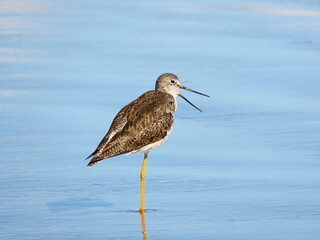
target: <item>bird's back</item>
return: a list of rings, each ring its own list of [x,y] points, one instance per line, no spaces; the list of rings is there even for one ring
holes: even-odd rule
[[[167,93],[157,90],[153,90],[145,93],[129,104],[124,107],[116,116],[113,121],[108,132],[102,140],[96,149],[88,158],[93,157],[88,165],[89,166],[95,165],[103,159],[127,153],[133,152],[149,144],[157,142],[166,137],[173,124],[174,112],[176,108],[175,104],[175,100],[173,96]]]

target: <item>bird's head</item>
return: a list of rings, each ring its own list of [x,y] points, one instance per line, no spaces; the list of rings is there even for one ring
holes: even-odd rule
[[[156,83],[156,90],[162,91],[172,95],[173,97],[179,96],[185,100],[194,107],[200,111],[202,111],[194,105],[182,95],[179,92],[179,88],[193,92],[204,96],[209,97],[208,95],[201,93],[186,87],[181,84],[178,78],[175,74],[169,73],[164,73],[157,78]]]

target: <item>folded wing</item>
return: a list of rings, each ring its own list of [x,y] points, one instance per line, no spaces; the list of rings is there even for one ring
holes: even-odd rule
[[[109,130],[96,149],[88,158],[93,157],[88,165],[88,166],[92,166],[104,159],[122,154],[134,152],[147,145],[159,141],[165,137],[172,126],[174,117],[173,115],[175,110],[175,99],[169,94],[158,91],[149,91],[144,94],[123,108],[117,115],[113,121]]]

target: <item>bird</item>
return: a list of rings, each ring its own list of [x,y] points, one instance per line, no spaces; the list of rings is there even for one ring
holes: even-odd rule
[[[104,159],[124,154],[138,153],[143,153],[144,157],[140,174],[140,206],[139,213],[145,212],[144,195],[144,184],[148,153],[159,146],[164,143],[171,133],[174,121],[174,114],[177,109],[177,102],[176,97],[178,96],[182,98],[198,110],[203,111],[193,104],[181,94],[179,93],[179,89],[190,91],[207,97],[211,97],[186,87],[181,84],[177,76],[172,73],[165,73],[156,78],[155,90],[148,91],[144,93],[136,99],[127,105],[123,107],[115,117],[107,133],[103,138],[95,150],[86,159],[91,158],[87,166],[90,167],[96,165]]]

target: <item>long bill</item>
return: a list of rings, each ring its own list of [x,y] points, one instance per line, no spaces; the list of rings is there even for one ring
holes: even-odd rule
[[[181,90],[182,89],[196,93],[200,95],[202,95],[210,98],[210,96],[196,91],[191,89],[184,86],[180,86]]]
[[[208,97],[210,97],[210,96],[196,91],[191,89],[184,86],[180,86],[181,89],[184,89],[198,94],[201,95]],[[201,112],[203,111],[197,107],[193,104],[181,94],[179,92],[178,96],[180,96],[182,98],[191,105],[195,108]]]

